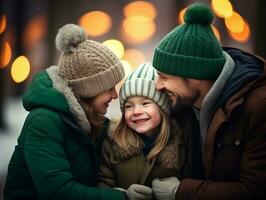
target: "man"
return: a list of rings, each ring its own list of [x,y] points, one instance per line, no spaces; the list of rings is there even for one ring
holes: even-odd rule
[[[240,199],[265,199],[266,189],[266,69],[264,60],[235,48],[222,48],[211,28],[211,24],[214,18],[214,14],[209,7],[203,4],[192,4],[185,13],[185,24],[179,26],[165,36],[156,48],[153,60],[153,65],[157,70],[159,77],[156,84],[157,90],[166,90],[173,104],[173,117],[179,121],[184,130],[187,153],[187,159],[183,170],[185,179],[179,180],[172,177],[165,179],[154,179],[152,189],[156,199],[209,199],[221,200]]]

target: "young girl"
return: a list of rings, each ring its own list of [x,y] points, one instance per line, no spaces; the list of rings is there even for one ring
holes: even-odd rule
[[[61,200],[118,199],[125,199],[125,195],[121,191],[110,189],[95,188],[96,178],[98,155],[104,135],[105,130],[109,122],[105,120],[104,115],[110,102],[118,97],[114,86],[123,79],[124,73],[122,65],[118,58],[105,46],[97,42],[86,39],[85,31],[77,25],[69,24],[60,29],[56,38],[56,46],[62,53],[58,66],[53,66],[36,75],[23,99],[24,106],[29,113],[22,130],[9,165],[4,196],[6,200],[15,199],[52,199]]]
[[[170,122],[169,115],[169,110],[170,106],[168,96],[163,92],[155,89],[155,81],[157,74],[153,67],[148,62],[140,66],[129,76],[120,90],[120,103],[122,114],[121,120],[116,129],[108,135],[108,138],[104,140],[102,154],[102,158],[99,169],[98,184],[101,187],[114,187],[118,188],[126,193],[129,199],[152,199],[151,183],[154,178],[177,177],[180,175],[180,170],[183,160],[184,154],[182,146],[182,136],[181,131],[176,124]]]

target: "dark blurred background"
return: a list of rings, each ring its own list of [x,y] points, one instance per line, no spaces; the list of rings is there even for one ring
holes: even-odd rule
[[[55,48],[54,39],[59,28],[68,23],[78,24],[85,28],[89,38],[105,44],[112,49],[123,62],[126,73],[130,73],[137,65],[145,61],[151,62],[154,49],[158,42],[172,29],[183,22],[183,14],[186,7],[190,4],[196,2],[204,2],[210,5],[215,12],[216,19],[213,25],[213,30],[223,46],[232,46],[266,57],[266,50],[265,1],[261,0],[246,1],[240,0],[214,0],[204,1],[182,0],[152,0],[148,1],[118,0],[22,0],[0,0],[0,7],[0,122],[0,199],[2,199],[2,193],[9,160],[15,146],[17,137],[21,130],[23,122],[27,114],[22,105],[22,96],[33,75],[39,71],[57,63],[60,54]],[[107,117],[116,117],[120,115],[118,102],[113,102],[107,113]]]

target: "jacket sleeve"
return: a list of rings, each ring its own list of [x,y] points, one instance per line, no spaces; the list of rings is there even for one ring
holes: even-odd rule
[[[44,199],[85,200],[93,199],[97,200],[112,199],[126,199],[123,193],[118,191],[106,188],[102,188],[90,187],[77,182],[73,176],[70,163],[66,156],[64,149],[64,138],[63,133],[65,130],[62,125],[60,117],[56,114],[42,113],[36,113],[27,120],[27,125],[23,131],[27,131],[24,148],[26,163],[32,178],[40,199]]]
[[[266,111],[266,103],[264,99],[264,102],[256,107],[249,116],[250,116],[248,123],[244,147],[241,160],[240,171],[240,177],[239,181],[235,182],[216,182],[209,180],[201,180],[189,179],[189,178],[182,180],[180,184],[176,193],[176,199],[180,200],[185,199],[189,199],[194,200],[198,199],[219,200],[223,200],[225,199],[230,200],[239,199],[243,200],[254,199],[264,199],[266,194],[266,175],[265,171],[266,167],[266,119],[265,115]]]
[[[111,161],[111,154],[112,148],[111,150],[111,145],[110,141],[107,140],[109,139],[105,139],[102,146],[102,155],[100,159],[99,171],[98,172],[97,186],[102,187],[116,187],[117,185],[115,179],[114,170]]]

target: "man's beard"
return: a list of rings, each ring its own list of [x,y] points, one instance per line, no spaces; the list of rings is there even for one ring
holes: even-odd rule
[[[173,105],[172,103],[171,109],[172,107],[172,112],[177,112],[184,108],[187,108],[192,107],[197,98],[197,95],[195,95],[191,97],[186,97],[180,98],[182,97],[178,96],[176,101]]]

